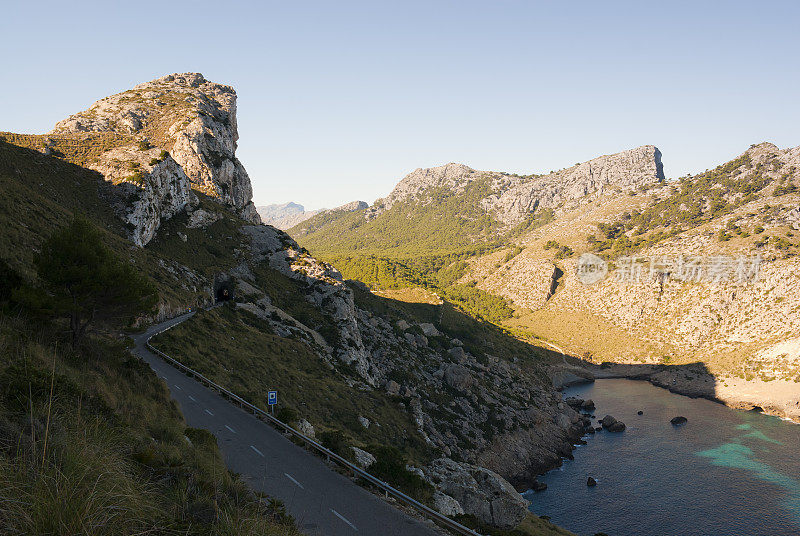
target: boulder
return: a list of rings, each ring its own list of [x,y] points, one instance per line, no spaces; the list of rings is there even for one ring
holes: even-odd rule
[[[468,369],[460,365],[454,364],[449,364],[444,371],[444,379],[447,384],[458,391],[467,391],[473,384],[474,380]]]
[[[637,413],[637,415],[641,415],[639,416],[643,415],[643,411],[641,410],[640,409]]]
[[[592,399],[588,399],[583,402],[581,409],[585,410],[586,411],[593,411],[595,408],[595,404]]]
[[[456,346],[448,350],[448,353],[456,362],[461,364],[467,361],[467,355],[462,346]]]
[[[428,337],[434,337],[442,335],[438,330],[433,324],[429,323],[421,323],[419,325],[424,335]]]
[[[575,397],[570,397],[566,399],[565,398],[565,403],[574,409],[578,409],[582,407],[585,401],[583,399]]]
[[[386,384],[386,390],[389,395],[397,395],[399,394],[400,386],[397,382],[393,380],[389,380]]]
[[[359,415],[358,418],[359,423],[365,428],[369,428],[370,424],[370,420],[363,416]]]
[[[547,484],[544,483],[537,480],[534,480],[531,486],[531,488],[534,492],[538,492],[543,491],[547,489]]]
[[[425,478],[443,494],[450,496],[460,505],[464,513],[475,516],[481,521],[501,529],[509,529],[518,525],[528,514],[528,502],[504,479],[492,471],[485,468],[444,458],[440,458],[435,460],[424,469]]]
[[[590,475],[587,480],[587,485],[588,487],[592,487],[597,485],[597,481],[592,477]]]
[[[601,421],[602,427],[606,429],[611,432],[621,432],[626,429],[626,425],[612,416],[607,414]]]
[[[685,424],[688,420],[686,417],[682,416],[677,416],[673,418],[670,421],[672,425],[677,426]]]
[[[295,425],[295,429],[306,436],[310,438],[315,438],[315,430],[313,426],[310,422],[305,419],[300,419]]]
[[[367,468],[376,462],[376,458],[372,454],[357,447],[351,447],[355,457],[355,464],[363,468]]]

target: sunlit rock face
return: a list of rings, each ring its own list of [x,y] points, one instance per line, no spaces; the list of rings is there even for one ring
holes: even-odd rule
[[[101,99],[86,110],[57,123],[51,134],[55,136],[80,132],[110,132],[119,137],[119,145],[100,155],[91,167],[116,184],[124,182],[143,191],[122,216],[126,223],[133,225],[131,237],[138,245],[144,245],[151,239],[161,222],[185,208],[191,197],[189,190],[193,189],[234,208],[246,220],[253,223],[261,222],[252,200],[252,187],[248,174],[235,155],[238,136],[236,109],[236,94],[232,87],[207,81],[198,72],[170,75],[136,86],[130,90]]]

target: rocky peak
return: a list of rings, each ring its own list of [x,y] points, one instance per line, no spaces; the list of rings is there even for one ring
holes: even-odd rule
[[[455,163],[449,163],[441,166],[430,168],[419,168],[410,173],[402,179],[388,196],[381,201],[382,209],[389,209],[393,204],[416,196],[428,188],[444,186],[454,188],[477,177],[479,172],[463,164]]]
[[[144,150],[152,146],[167,152],[188,179],[192,188],[235,208],[243,218],[254,223],[261,223],[252,201],[252,189],[249,176],[235,155],[238,132],[236,113],[236,94],[232,87],[208,81],[198,72],[168,75],[136,86],[130,90],[107,97],[96,102],[86,110],[57,123],[51,135],[65,135],[81,132],[106,132],[115,134],[128,143],[138,144]],[[149,227],[159,227],[150,220],[144,224]],[[146,210],[142,213],[161,214],[161,211]],[[102,162],[110,159],[101,155],[98,161]]]
[[[511,180],[499,184],[500,192],[485,199],[483,205],[488,210],[494,210],[497,219],[506,224],[517,224],[529,214],[541,208],[560,209],[572,209],[584,201],[598,198],[612,189],[624,189],[628,190],[664,181],[663,165],[661,159],[661,153],[654,145],[646,145],[618,153],[599,157],[556,172],[523,180]]]

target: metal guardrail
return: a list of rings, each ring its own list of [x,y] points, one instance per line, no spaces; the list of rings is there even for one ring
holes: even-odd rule
[[[320,453],[372,484],[383,491],[451,530],[467,536],[481,536],[480,534],[423,504],[355,465],[344,458],[265,411],[248,402],[242,398],[156,348],[150,342],[152,338],[179,324],[179,322],[150,335],[146,341],[146,347],[173,365],[186,374],[195,378],[241,406],[250,410],[256,415],[265,419]]]

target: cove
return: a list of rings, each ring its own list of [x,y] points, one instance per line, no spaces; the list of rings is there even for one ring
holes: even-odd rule
[[[539,478],[549,488],[542,492],[524,494],[532,503],[529,509],[538,515],[547,515],[557,524],[582,536],[591,536],[600,532],[615,536],[695,535],[700,536],[797,536],[800,529],[800,426],[758,413],[734,410],[704,399],[693,399],[672,393],[643,381],[619,379],[607,379],[565,390],[563,395],[594,399],[597,420],[609,413],[627,424],[626,432],[615,434],[605,431],[584,437],[588,443],[577,448],[571,461]],[[676,427],[670,424],[670,419],[679,415],[688,417],[687,424]],[[589,475],[599,481],[596,487],[586,487]]]

